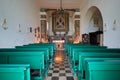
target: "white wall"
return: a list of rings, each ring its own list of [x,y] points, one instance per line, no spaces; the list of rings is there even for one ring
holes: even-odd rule
[[[120,4],[120,0],[89,0],[83,8],[82,6],[81,13],[81,21],[82,33],[84,33],[88,32],[88,29],[89,25],[85,18],[86,16],[87,11],[90,7],[95,6],[101,11],[103,19],[103,24],[105,25],[106,23],[107,31],[104,32],[104,40],[103,44],[106,46],[107,46],[111,48],[117,48],[119,47],[120,49],[120,34],[119,36],[120,32],[120,9],[119,11]],[[116,21],[116,26],[115,24],[116,29],[115,31],[111,28],[113,28],[113,23],[115,19]],[[103,29],[105,29],[104,27],[106,26],[104,26]]]
[[[34,28],[38,26],[39,26],[39,9],[36,5],[34,1],[35,0],[0,0],[0,46],[1,48],[8,47],[13,47],[19,45],[27,44],[30,43],[34,43],[35,41],[34,32],[30,33],[29,31],[29,27],[33,27]],[[6,30],[3,29],[2,26],[3,21],[6,17],[7,22],[7,26],[9,28]],[[19,25],[20,23],[21,31],[22,32],[19,32]]]

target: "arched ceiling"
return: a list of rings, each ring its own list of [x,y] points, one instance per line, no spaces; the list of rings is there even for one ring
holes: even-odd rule
[[[60,7],[60,0],[37,0],[37,2],[40,8],[46,8],[55,9],[59,9]],[[84,5],[82,4],[87,0],[62,0],[62,8],[65,9],[70,9],[79,8],[82,6],[80,5]]]

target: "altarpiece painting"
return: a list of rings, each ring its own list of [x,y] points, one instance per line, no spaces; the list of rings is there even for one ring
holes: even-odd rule
[[[54,34],[57,32],[66,32],[66,34],[69,30],[69,13],[65,12],[61,14],[56,12],[55,11],[52,15],[52,25],[53,23],[52,28]]]

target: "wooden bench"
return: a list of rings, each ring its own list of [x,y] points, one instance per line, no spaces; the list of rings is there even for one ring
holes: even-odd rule
[[[52,46],[55,52],[56,48],[56,47],[55,43],[34,43],[32,44],[27,44],[30,45],[41,45],[48,46]]]
[[[118,53],[111,53],[113,52],[109,53],[104,52],[102,53],[97,52],[99,53],[95,52],[96,53],[92,52],[83,52],[85,53],[81,53],[79,56],[79,64],[78,71],[80,72],[77,74],[82,76],[80,77],[84,79],[85,78],[84,73],[85,67],[84,62],[86,58],[120,58],[120,54]]]
[[[96,47],[95,48],[89,47],[91,48],[87,47],[85,48],[73,49],[74,50],[70,57],[69,61],[73,69],[74,73],[78,70],[79,56],[80,55],[82,51],[85,51],[90,50],[88,51],[93,50],[91,51],[97,50],[95,51],[100,50],[106,50],[106,48]]]
[[[0,80],[31,80],[30,77],[30,65],[28,64],[0,64]]]
[[[7,48],[1,49],[0,48],[0,52],[24,52],[22,51],[26,52],[28,51],[35,52],[33,51],[37,52],[36,51],[40,52],[44,52],[45,66],[46,69],[50,68],[49,67],[49,63],[50,65],[49,60],[50,62],[49,55],[50,57],[48,48],[25,48],[27,47],[23,48],[24,47],[20,48],[15,48],[17,49],[13,48],[8,49],[10,48],[6,49]]]
[[[48,46],[42,45],[43,46],[37,45],[29,45],[25,46],[16,46],[16,50],[18,48],[49,48],[49,52],[50,58],[51,60],[54,54],[52,53],[54,53],[53,48],[52,46]]]
[[[55,49],[56,51],[55,44],[53,43],[39,43],[41,44],[35,43],[37,44],[33,43],[35,44],[23,45],[24,46],[36,46],[41,47],[39,46],[44,47],[49,47],[50,49],[50,51],[53,55],[54,51]]]
[[[1,63],[0,64],[4,64],[4,62],[7,64],[30,64],[30,68],[32,72],[32,70],[37,71],[40,73],[36,76],[33,75],[32,78],[31,76],[32,80],[39,80],[39,79],[43,80],[43,78],[44,78],[46,74],[45,75],[46,72],[44,64],[44,52],[40,52],[36,51],[37,52],[33,51],[35,52],[28,51],[24,52],[23,50],[23,52],[19,52],[19,50],[17,53],[17,51],[15,52],[0,52],[0,59]],[[1,60],[1,59],[4,61],[3,63]]]
[[[87,45],[89,44],[76,44],[68,43],[64,43],[66,53],[67,52],[68,53],[70,46],[75,46],[73,45],[77,46],[80,46]]]
[[[85,48],[73,49],[73,53],[72,53],[70,58],[72,59],[74,65],[75,64],[78,62],[80,53],[87,52],[103,52],[112,53],[110,52],[120,53],[120,49],[111,49],[101,48],[97,47],[99,48]]]
[[[108,48],[105,46],[99,46],[93,45],[81,44],[82,45],[79,44],[77,45],[72,45],[68,47],[68,53],[71,53],[73,47],[74,48],[80,48],[93,47],[97,47]]]
[[[107,60],[97,61],[91,60],[93,61],[89,60],[91,61],[87,61],[87,65],[85,69],[86,69],[86,80],[120,80],[120,60]]]
[[[88,46],[85,45],[83,46],[79,46],[75,47],[77,46],[71,47],[70,48],[70,56],[72,54],[74,50],[79,50],[81,48],[86,48],[84,49],[89,48],[96,48],[103,49],[107,49],[107,47],[105,46],[92,46],[88,45],[90,46],[86,45]]]

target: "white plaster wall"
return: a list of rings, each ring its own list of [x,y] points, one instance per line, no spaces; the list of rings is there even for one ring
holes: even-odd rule
[[[16,45],[21,45],[31,43],[35,43],[35,41],[34,32],[30,33],[29,31],[29,27],[33,27],[33,29],[38,26],[39,26],[39,9],[36,5],[34,0],[0,0],[0,48],[13,47],[18,46]],[[2,26],[3,21],[6,17],[7,23],[7,25],[8,29],[6,30],[3,29]],[[22,32],[19,32],[19,25],[20,23],[21,31]]]
[[[83,8],[82,6],[81,13],[81,27],[82,27],[81,29],[82,33],[87,33],[88,31],[88,26],[89,28],[88,22],[85,21],[85,17],[88,9],[92,6],[94,6],[98,7],[102,14],[103,20],[103,24],[105,25],[106,23],[107,31],[104,32],[104,38],[103,36],[104,41],[103,43],[104,45],[109,47],[110,48],[120,48],[120,34],[119,36],[120,32],[120,9],[119,11],[120,4],[120,0],[89,0]],[[115,24],[116,29],[117,30],[113,31],[113,23],[115,19],[116,21],[116,26]],[[104,27],[103,29],[105,29]]]

